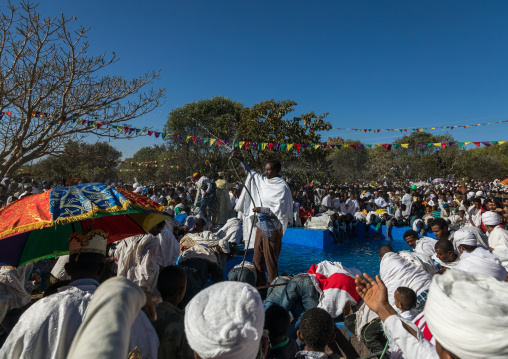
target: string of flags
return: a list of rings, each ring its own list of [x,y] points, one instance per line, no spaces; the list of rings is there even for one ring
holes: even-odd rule
[[[120,164],[136,164],[134,165],[143,164],[150,164],[161,163],[159,162],[170,160],[174,158],[175,157],[167,157],[169,158],[164,158],[160,160],[146,161],[119,161],[115,163]]]
[[[449,126],[431,127],[404,128],[391,128],[379,129],[369,128],[365,129],[355,128],[331,128],[334,130],[356,131],[363,132],[368,133],[366,132],[378,133],[384,131],[397,132],[395,131],[404,132],[420,132],[432,130],[445,130],[449,129],[452,130],[456,128],[462,128],[467,129],[475,127],[490,125],[504,123],[508,122],[508,119],[503,121],[499,121],[483,123],[478,124],[460,125]]]
[[[120,163],[125,164],[129,164],[132,166],[146,167],[165,168],[177,169],[184,168],[184,166],[165,165],[163,164],[148,163],[128,162],[123,161]],[[152,162],[159,162],[157,161],[149,161]]]
[[[118,133],[122,132],[127,135],[144,135],[153,136],[157,138],[161,137],[164,141],[167,137],[172,137],[173,141],[191,143],[197,145],[217,146],[233,144],[234,148],[247,150],[251,149],[275,151],[280,152],[296,150],[298,154],[305,149],[318,149],[322,148],[326,149],[343,148],[351,147],[355,149],[367,147],[373,148],[382,146],[389,151],[393,148],[408,148],[412,146],[428,147],[435,146],[444,148],[448,146],[456,146],[463,147],[473,143],[476,147],[496,145],[505,143],[506,141],[457,142],[437,143],[419,143],[397,144],[393,143],[383,144],[352,144],[330,145],[326,143],[318,144],[300,144],[245,141],[233,141],[221,139],[177,134],[171,134],[163,132],[118,125],[105,124],[101,122],[86,120],[79,118],[73,118],[71,119],[63,117],[60,121],[66,121],[71,120],[75,124],[89,127],[99,129],[104,125],[108,128],[116,129]],[[417,132],[434,129],[452,129],[461,127],[468,128],[501,123],[508,122],[508,120],[501,121],[459,126],[449,126],[426,128],[388,129],[356,129],[334,128],[339,129],[369,132],[394,131],[406,132],[411,131]],[[41,112],[35,112],[31,114],[35,117],[54,117],[50,114]],[[0,112],[0,119],[5,115],[9,116],[13,115],[11,111]]]

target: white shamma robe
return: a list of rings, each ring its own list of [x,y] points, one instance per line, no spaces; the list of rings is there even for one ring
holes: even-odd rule
[[[69,287],[62,287],[63,290],[40,300],[31,306],[20,318],[0,350],[0,359],[32,359],[37,358],[62,359],[66,358],[74,338],[87,313],[87,309],[92,299],[93,294],[99,283],[91,279],[85,279],[69,283]],[[129,350],[133,350],[137,346],[144,359],[157,359],[159,341],[156,333],[148,318],[143,312],[138,312],[131,330]]]

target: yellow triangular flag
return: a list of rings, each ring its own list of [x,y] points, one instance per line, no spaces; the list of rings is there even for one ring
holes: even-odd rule
[[[268,144],[269,143],[262,143],[262,150],[266,150],[265,149]]]
[[[401,144],[401,147],[406,148],[408,148],[409,144]]]
[[[499,141],[498,144],[502,144],[506,143],[506,141]]]
[[[121,132],[124,128],[125,127],[118,126],[117,129],[118,132]]]
[[[293,148],[294,144],[287,144],[287,150],[289,151]]]
[[[187,136],[186,138],[186,142],[188,142],[191,137],[192,136]]]
[[[209,140],[210,144],[211,147],[215,142],[217,140],[214,138],[210,138],[210,142]]]
[[[78,119],[77,124],[80,125],[82,124],[82,119]]]
[[[243,149],[244,145],[245,145],[245,141],[239,141],[239,148],[242,149]]]
[[[341,146],[344,148],[346,148],[350,146],[351,145],[345,144]]]
[[[318,145],[314,145],[314,149],[318,149],[321,145],[317,144]]]
[[[441,143],[433,143],[434,146],[441,147]]]
[[[471,142],[466,142],[463,144],[467,145],[473,143]]]
[[[145,135],[147,130],[145,129],[146,130],[142,130],[142,135],[144,136]]]

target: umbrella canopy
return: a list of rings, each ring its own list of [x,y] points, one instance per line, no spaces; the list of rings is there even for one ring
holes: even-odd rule
[[[444,182],[444,179],[442,178],[437,178],[433,180],[432,183],[437,183]]]
[[[134,235],[147,233],[153,226],[170,217],[164,212],[165,208],[141,195],[122,189],[114,188],[104,184],[88,183],[70,187],[55,187],[47,192],[31,195],[14,202],[0,210],[0,265],[6,265],[17,266],[44,259],[62,255],[68,253],[68,238],[74,231],[84,234],[93,229],[100,229],[109,234],[108,243],[114,242]]]
[[[504,180],[500,182],[499,183],[499,184],[504,186],[508,186],[508,178]]]

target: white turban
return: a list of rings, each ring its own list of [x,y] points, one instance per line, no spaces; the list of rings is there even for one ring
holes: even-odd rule
[[[482,213],[482,218],[484,225],[495,226],[499,225],[500,221],[500,217],[497,213],[489,211]]]
[[[430,198],[436,198],[436,195],[434,194],[430,194]]]
[[[468,192],[467,197],[467,199],[470,199],[474,197],[475,196],[475,192],[471,191],[472,192]]]
[[[225,281],[211,286],[198,293],[189,303],[186,307],[185,322],[185,333],[190,346],[201,358],[206,359],[210,358],[223,359],[253,359],[257,356],[259,349],[259,343],[262,336],[264,323],[264,312],[263,303],[257,290],[249,284],[238,282]]]
[[[477,195],[479,197],[484,195],[483,191],[477,191],[476,193],[476,197]]]
[[[508,340],[506,340],[506,331],[508,327],[508,283],[497,281],[487,276],[462,272],[457,270],[449,269],[442,275],[435,275],[428,294],[424,312],[426,322],[435,339],[446,349],[461,359],[469,359],[488,358],[495,359],[508,357]]]
[[[139,187],[139,183],[134,183],[133,185],[133,189],[137,189]]]
[[[456,268],[466,272],[491,276],[500,281],[506,281],[507,277],[507,271],[502,265],[502,263],[500,259],[489,251],[483,248],[478,247],[473,251],[469,253],[465,252],[461,254],[459,262]]]
[[[466,229],[460,229],[454,233],[453,240],[455,243],[456,241],[456,247],[460,246],[461,245],[476,246],[478,245],[476,237],[474,233]]]

